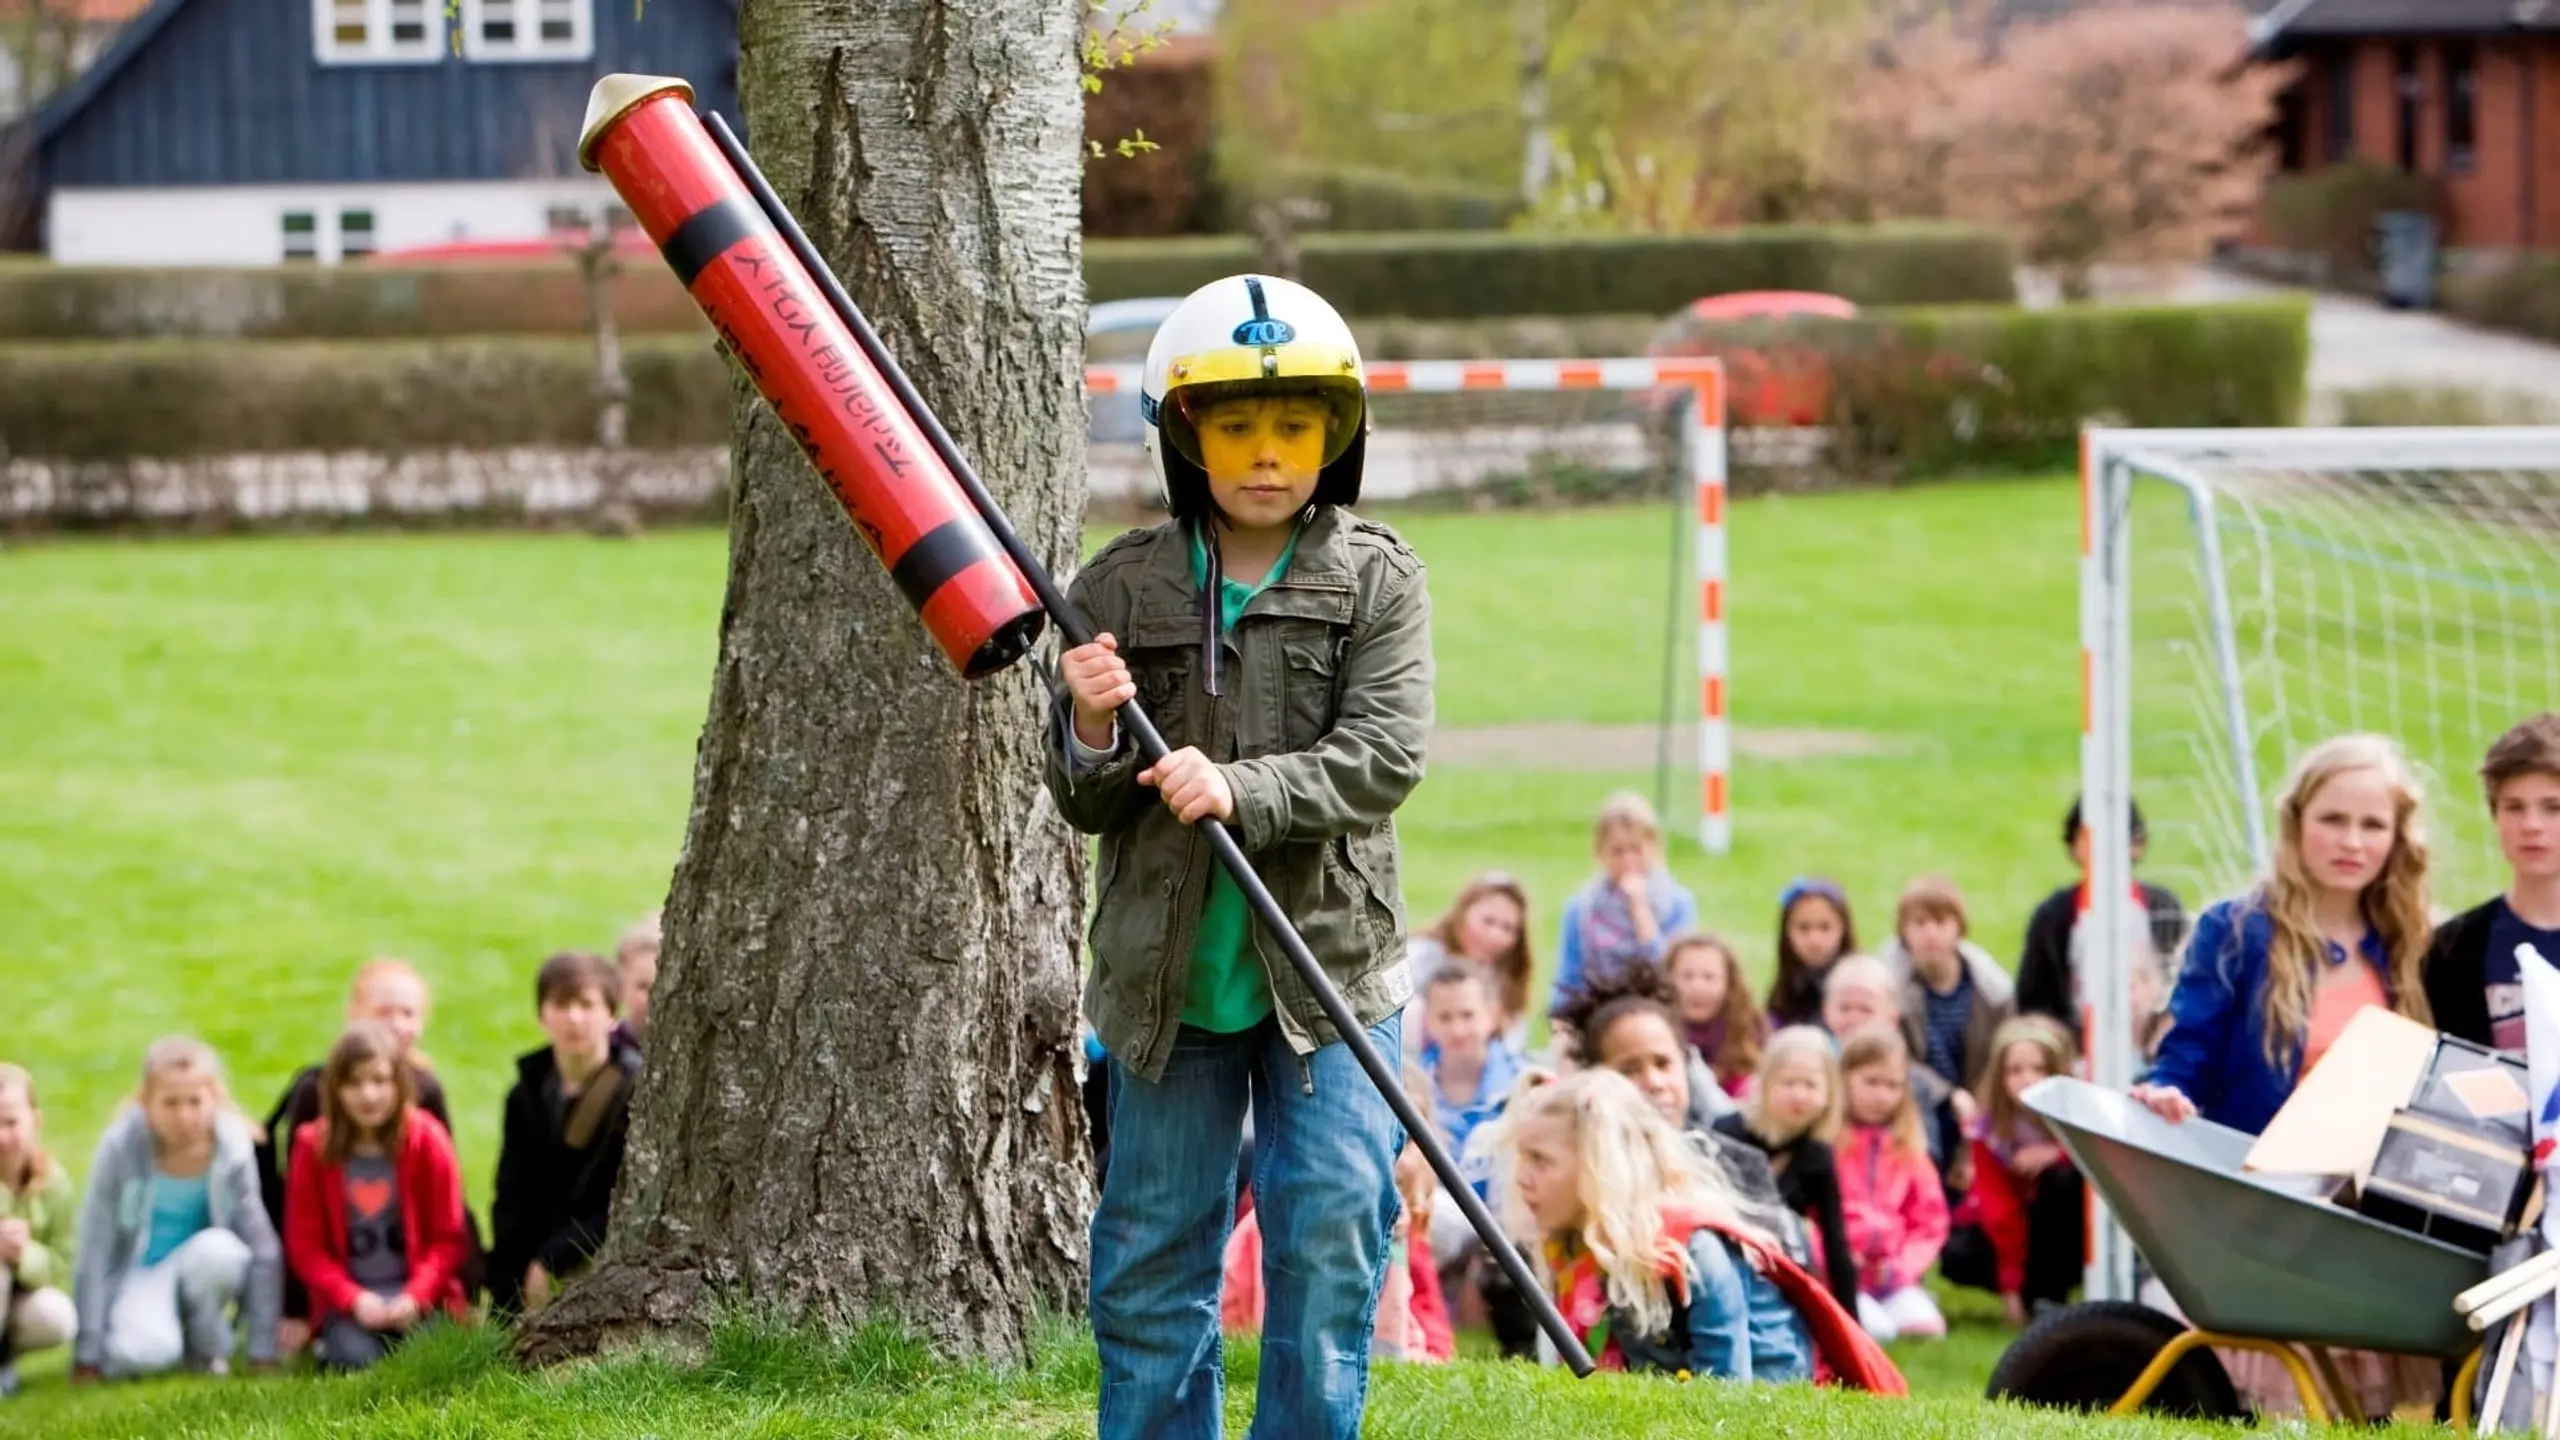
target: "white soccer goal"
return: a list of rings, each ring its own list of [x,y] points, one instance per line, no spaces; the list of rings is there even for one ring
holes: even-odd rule
[[[2149,834],[2141,875],[2176,890],[2189,913],[2242,891],[2268,864],[2274,797],[2295,757],[2321,739],[2358,730],[2389,734],[2405,748],[2425,784],[2435,897],[2442,906],[2464,908],[2493,892],[2504,876],[2475,772],[2487,743],[2523,716],[2560,705],[2560,427],[2407,429],[2091,430],[2084,435],[2081,612],[2084,683],[2083,784],[2092,843],[2092,902],[2084,934],[2082,1000],[2095,1083],[2121,1089],[2135,1070],[2129,987],[2137,936],[2126,800],[2138,798]],[[2132,1247],[2115,1225],[2096,1224],[2089,1298],[2132,1299]]]
[[[1731,740],[1726,705],[1728,655],[1725,628],[1727,472],[1725,378],[1719,361],[1703,358],[1610,358],[1577,360],[1376,361],[1366,369],[1375,420],[1364,470],[1364,500],[1425,501],[1463,496],[1525,499],[1628,498],[1670,490],[1694,509],[1689,574],[1695,600],[1697,838],[1711,855],[1729,851]],[[1089,471],[1092,494],[1126,500],[1150,496],[1155,485],[1137,441],[1134,406],[1141,366],[1089,365],[1085,378],[1094,409]],[[1554,604],[1572,606],[1579,597],[1557,594]]]

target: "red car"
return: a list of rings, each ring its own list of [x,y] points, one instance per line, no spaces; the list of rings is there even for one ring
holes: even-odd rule
[[[1656,342],[1651,353],[1659,356],[1717,354],[1724,360],[1729,384],[1728,423],[1732,428],[1807,427],[1821,424],[1829,403],[1830,381],[1822,357],[1808,347],[1790,347],[1769,352],[1733,345],[1703,345],[1691,339],[1668,338]],[[1683,312],[1686,317],[1709,323],[1781,319],[1800,316],[1847,319],[1858,315],[1856,304],[1838,296],[1806,291],[1749,291],[1710,296],[1694,302]]]

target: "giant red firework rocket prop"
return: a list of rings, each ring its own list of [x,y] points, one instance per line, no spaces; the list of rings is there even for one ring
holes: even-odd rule
[[[595,86],[579,151],[582,164],[604,174],[712,323],[727,349],[770,404],[953,666],[971,680],[1002,670],[1027,652],[1044,625],[1042,602],[866,346],[834,305],[786,236],[694,109],[689,85],[667,77],[613,75]]]
[[[1090,644],[1095,634],[1030,550],[721,118],[695,114],[690,86],[678,78],[615,74],[594,86],[578,150],[583,166],[605,175],[717,330],[728,350],[777,413],[953,665],[971,680],[1005,668],[1027,652],[1051,616],[1068,645]],[[1198,823],[1252,910],[1538,1320],[1564,1362],[1582,1376],[1596,1368],[1589,1352],[1403,1087],[1400,1071],[1379,1051],[1224,823],[1205,818]],[[1140,706],[1130,701],[1117,717],[1149,763],[1164,759],[1170,747]]]

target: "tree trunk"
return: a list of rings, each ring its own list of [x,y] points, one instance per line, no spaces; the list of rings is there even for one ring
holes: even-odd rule
[[[617,321],[613,311],[611,283],[620,266],[614,254],[615,233],[607,216],[596,216],[577,258],[591,325],[598,406],[596,442],[599,450],[598,493],[591,528],[599,533],[624,537],[636,535],[642,526],[630,491],[631,457],[627,448],[629,384],[619,345]]]
[[[1522,135],[1524,157],[1519,193],[1523,206],[1535,208],[1542,202],[1553,175],[1554,151],[1548,76],[1551,57],[1550,24],[1547,0],[1515,0],[1514,15],[1518,81],[1518,120]]]
[[[1038,658],[971,687],[957,678],[773,416],[741,383],[729,581],[687,835],[666,907],[662,975],[606,1255],[524,1330],[523,1353],[547,1361],[647,1333],[695,1333],[717,1303],[740,1303],[812,1324],[899,1320],[952,1353],[1019,1359],[1037,1306],[1079,1309],[1092,1181],[1076,1071],[1083,852],[1041,789]],[[1079,0],[746,0],[740,11],[740,89],[757,160],[1031,543],[1062,574],[1075,554],[1082,511]]]

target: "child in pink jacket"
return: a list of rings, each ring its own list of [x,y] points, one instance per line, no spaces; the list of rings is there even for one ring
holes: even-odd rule
[[[1846,1097],[1846,1123],[1834,1144],[1846,1234],[1859,1271],[1859,1321],[1877,1340],[1944,1336],[1947,1324],[1920,1280],[1938,1259],[1950,1232],[1950,1216],[1943,1183],[1930,1158],[1918,1107],[1911,1092],[1909,1048],[1897,1030],[1876,1026],[1846,1038],[1841,1061]]]
[[[1414,1225],[1413,1217],[1431,1215],[1433,1176],[1418,1147],[1409,1138],[1395,1166],[1395,1181],[1403,1205],[1391,1231],[1391,1253],[1376,1312],[1373,1355],[1416,1363],[1441,1363],[1454,1358],[1454,1336],[1428,1241],[1428,1224]],[[1242,1215],[1229,1236],[1222,1262],[1221,1328],[1230,1332],[1251,1333],[1261,1329],[1264,1309],[1262,1245],[1256,1208]],[[1430,1082],[1417,1066],[1404,1066],[1405,1088],[1427,1120],[1431,1116]]]

